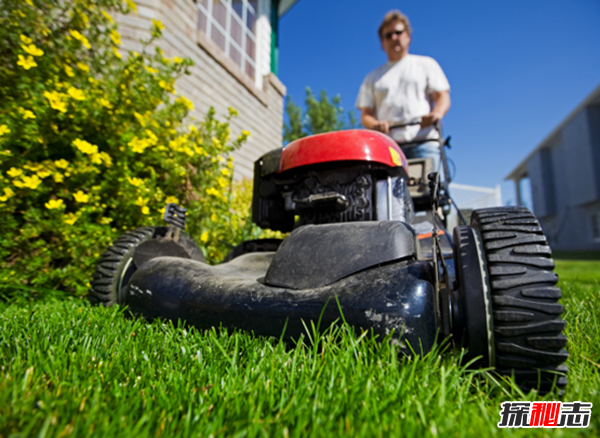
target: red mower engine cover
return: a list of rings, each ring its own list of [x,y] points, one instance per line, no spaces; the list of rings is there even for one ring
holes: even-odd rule
[[[368,130],[346,130],[315,135],[295,140],[283,149],[279,172],[284,172],[291,169],[303,166],[340,161],[359,161],[374,162],[393,167],[403,167],[408,173],[408,164],[405,156],[397,143],[387,136],[379,132]]]

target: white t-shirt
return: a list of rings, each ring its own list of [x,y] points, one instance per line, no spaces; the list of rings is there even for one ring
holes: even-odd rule
[[[387,63],[368,74],[362,84],[356,102],[356,108],[374,108],[377,120],[384,121],[406,123],[417,121],[423,116],[431,112],[432,104],[428,96],[433,92],[450,90],[450,86],[446,77],[438,63],[431,57],[408,54],[399,61]],[[416,139],[439,138],[439,133],[432,127],[420,129],[419,125],[392,129],[390,134],[393,139],[399,142],[408,142]]]

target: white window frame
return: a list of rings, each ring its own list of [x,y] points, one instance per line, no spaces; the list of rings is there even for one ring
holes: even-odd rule
[[[231,0],[220,0],[226,6],[226,29],[212,16],[214,0],[205,0],[207,7],[203,6],[202,1],[197,2],[198,9],[203,13],[206,18],[206,29],[198,29],[205,33],[208,38],[212,40],[212,31],[215,26],[225,37],[225,55],[232,60],[235,64],[239,66],[242,72],[250,77],[254,80],[258,76],[257,65],[257,53],[259,49],[256,35],[258,27],[258,9],[260,0],[257,3],[256,9],[252,7],[248,0],[241,0],[243,4],[242,16],[241,20],[236,11],[234,11]],[[231,34],[231,21],[232,19],[237,21],[242,30],[242,43],[241,47],[234,39]],[[248,11],[253,12],[255,19],[255,25],[254,34],[247,26],[247,17]],[[230,56],[230,49],[231,45],[241,54],[241,63],[239,64]],[[254,45],[254,50],[253,57],[249,56],[246,51],[246,46],[247,36],[251,39]],[[254,77],[248,74],[246,68],[246,64],[250,65],[254,72]]]

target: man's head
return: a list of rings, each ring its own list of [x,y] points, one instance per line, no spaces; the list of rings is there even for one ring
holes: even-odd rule
[[[386,14],[379,28],[378,32],[382,46],[388,57],[389,61],[398,61],[408,53],[408,48],[411,41],[411,36],[412,30],[408,18],[398,10],[392,10]]]

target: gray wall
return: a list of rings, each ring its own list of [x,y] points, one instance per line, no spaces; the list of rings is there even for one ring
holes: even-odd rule
[[[527,164],[531,183],[534,212],[539,219],[552,247],[558,250],[600,250],[600,242],[593,242],[591,230],[591,214],[600,212],[600,106],[590,106],[578,113],[561,131],[557,136],[530,158]]]

